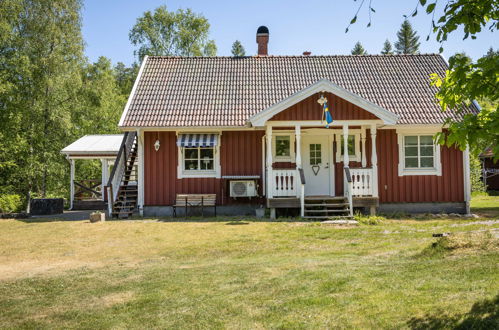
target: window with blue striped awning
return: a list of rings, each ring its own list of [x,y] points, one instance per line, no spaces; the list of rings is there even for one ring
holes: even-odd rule
[[[182,147],[216,147],[218,143],[218,134],[180,134],[177,140],[177,146]]]

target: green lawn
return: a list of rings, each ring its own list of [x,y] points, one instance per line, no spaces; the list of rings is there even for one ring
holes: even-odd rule
[[[27,222],[11,220],[0,221],[0,328],[318,328],[429,328],[454,327],[497,328],[499,316],[499,224],[489,218],[488,222],[462,219],[434,220],[383,220],[380,224],[343,227],[313,223],[291,222],[259,222],[253,220],[200,222],[116,221],[92,224],[87,221],[69,222]],[[436,239],[432,233],[453,232],[450,238]]]

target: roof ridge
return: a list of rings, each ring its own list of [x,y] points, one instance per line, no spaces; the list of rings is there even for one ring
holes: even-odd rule
[[[419,54],[371,54],[359,55],[345,54],[323,55],[307,55],[309,56],[301,55],[273,55],[261,56],[257,55],[239,56],[227,56],[229,55],[221,56],[174,56],[158,55],[148,56],[149,59],[232,59],[259,58],[263,59],[270,58],[321,58],[344,57],[409,57],[432,56],[442,56],[438,53],[421,53]]]

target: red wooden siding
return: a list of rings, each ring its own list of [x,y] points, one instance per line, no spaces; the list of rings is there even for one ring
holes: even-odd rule
[[[322,120],[322,107],[316,102],[320,96],[318,93],[309,97],[281,112],[275,115],[271,120]],[[355,120],[378,119],[378,118],[369,112],[331,93],[325,93],[325,95],[328,99],[329,108],[334,120]]]
[[[229,204],[234,201],[228,197],[228,186],[224,180],[213,178],[191,178],[177,179],[178,150],[176,144],[177,138],[175,132],[145,132],[144,137],[144,160],[145,206],[160,205],[172,205],[177,193],[213,193],[217,194],[219,204]],[[220,156],[222,175],[262,175],[262,160],[261,141],[264,131],[231,131],[222,133]],[[158,137],[162,145],[156,153],[154,149],[154,143]],[[253,202],[257,200],[237,199],[238,203]],[[261,179],[259,183],[261,193]]]
[[[431,175],[425,176],[398,176],[398,148],[397,135],[395,130],[378,130],[377,132],[378,172],[380,202],[464,202],[463,154],[460,150],[455,148],[441,147],[442,176]]]

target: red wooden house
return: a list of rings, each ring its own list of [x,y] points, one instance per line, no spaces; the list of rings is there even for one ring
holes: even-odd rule
[[[245,214],[262,205],[271,209],[272,216],[282,208],[293,209],[302,216],[322,218],[337,214],[350,213],[356,207],[378,208],[385,212],[468,212],[470,195],[468,151],[434,144],[433,135],[442,130],[444,122],[449,116],[457,116],[454,111],[441,112],[435,101],[436,87],[430,85],[429,77],[431,73],[445,74],[448,65],[440,55],[286,56],[267,56],[269,35],[267,27],[260,27],[257,33],[258,55],[243,57],[148,57],[144,60],[118,127],[126,133],[115,167],[116,174],[109,181],[113,203],[126,188],[137,192],[137,205],[139,212],[148,215],[169,215],[177,194],[216,194],[219,213]],[[325,97],[334,122],[326,129],[322,107],[317,101]],[[126,176],[133,164],[138,165],[137,187],[131,188]],[[474,104],[466,111],[475,113],[479,110]]]

